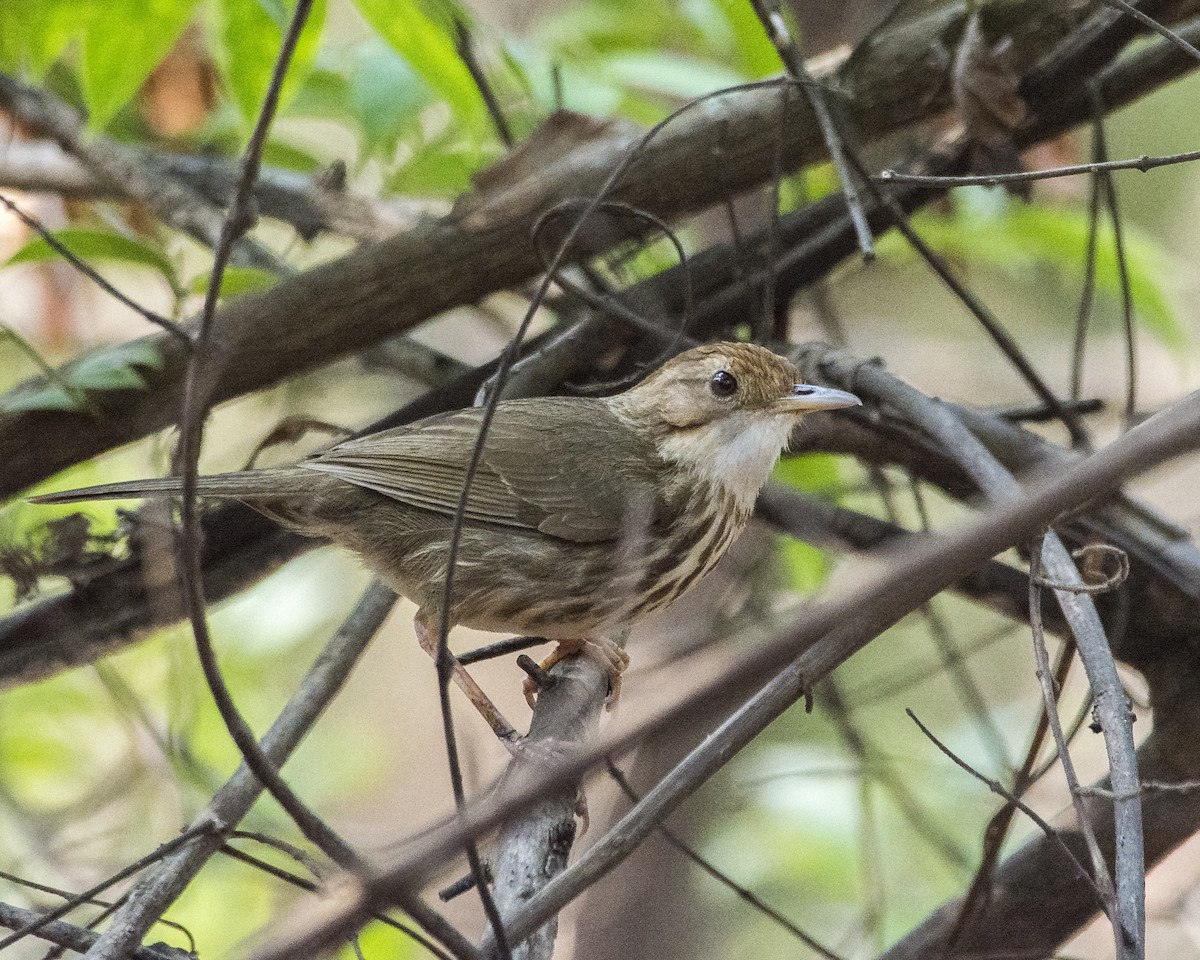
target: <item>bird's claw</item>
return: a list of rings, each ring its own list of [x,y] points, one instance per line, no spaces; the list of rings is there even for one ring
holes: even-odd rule
[[[557,663],[567,657],[579,654],[589,658],[606,670],[609,681],[609,690],[605,700],[606,709],[611,711],[615,708],[620,696],[622,676],[630,661],[629,654],[619,645],[607,638],[592,638],[559,641],[557,647],[540,666],[541,671],[547,671]],[[531,677],[524,680],[523,689],[527,701],[532,710],[539,689],[536,681]]]

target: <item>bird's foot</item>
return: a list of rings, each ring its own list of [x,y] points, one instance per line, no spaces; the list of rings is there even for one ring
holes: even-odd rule
[[[604,638],[560,640],[557,647],[540,666],[541,671],[547,671],[561,660],[574,655],[582,655],[591,659],[607,671],[609,682],[609,691],[604,704],[608,710],[614,709],[619,699],[623,674],[631,659],[626,651],[610,639]],[[531,677],[524,681],[523,690],[530,707],[534,706],[538,689],[537,681]]]
[[[494,733],[511,752],[511,744],[522,738],[479,685],[453,655],[447,651],[451,679],[467,697],[487,723]],[[439,634],[419,617],[413,622],[419,644],[431,657],[436,664],[439,660]]]

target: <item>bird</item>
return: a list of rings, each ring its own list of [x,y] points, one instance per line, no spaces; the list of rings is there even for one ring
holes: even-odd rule
[[[608,397],[568,396],[502,400],[495,404],[466,501],[447,612],[443,608],[452,526],[485,413],[482,407],[456,410],[336,444],[293,465],[200,476],[197,495],[236,499],[301,534],[327,539],[357,554],[395,590],[416,603],[415,628],[421,647],[436,657],[443,613],[451,625],[536,636],[560,644],[542,668],[578,652],[600,661],[610,674],[610,698],[615,698],[629,657],[618,643],[637,620],[672,603],[713,568],[748,523],[758,494],[803,415],[861,405],[850,392],[799,382],[794,364],[763,346],[738,342],[714,342],[681,352],[628,389]],[[42,505],[108,499],[169,497],[181,491],[180,477],[118,482],[32,497]],[[454,660],[452,677],[502,740],[511,741],[516,733],[461,664]]]

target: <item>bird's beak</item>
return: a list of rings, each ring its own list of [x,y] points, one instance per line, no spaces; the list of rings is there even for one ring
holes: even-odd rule
[[[790,394],[774,402],[773,408],[780,413],[802,413],[820,410],[833,410],[863,405],[862,401],[855,395],[843,390],[798,383],[793,386]]]

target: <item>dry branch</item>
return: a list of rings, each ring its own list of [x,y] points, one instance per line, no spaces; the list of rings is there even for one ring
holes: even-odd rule
[[[324,185],[322,179],[279,168],[265,167],[254,187],[254,198],[262,215],[288,223],[307,241],[326,231],[365,241],[380,241],[399,231],[413,228],[422,219],[445,213],[445,203],[404,198],[377,199]],[[31,192],[44,192],[74,199],[126,200],[127,191],[104,180],[66,152],[47,143],[8,143],[0,160],[0,186]],[[226,159],[164,152],[113,145],[129,154],[129,162],[155,172],[160,178],[180,181],[214,205],[227,205],[235,189],[236,167]]]
[[[502,826],[491,861],[497,905],[506,924],[522,905],[565,869],[576,831],[577,782],[549,792]],[[607,672],[591,658],[573,656],[554,665],[549,674],[552,682],[540,688],[528,736],[531,742],[556,747],[584,747],[594,738],[608,683]],[[557,932],[557,918],[553,918],[523,942],[513,942],[514,960],[548,960],[552,956]]]
[[[0,676],[8,682],[42,676],[59,668],[87,662],[141,636],[146,629],[179,619],[179,603],[169,591],[161,604],[148,605],[135,558],[92,585],[24,609],[0,621]],[[739,322],[755,309],[758,283],[774,281],[776,302],[786,302],[799,289],[826,274],[856,249],[853,230],[836,195],[782,218],[777,226],[778,258],[774,276],[738,277],[739,258],[723,244],[693,257],[693,275],[699,300],[697,334],[711,336]],[[42,464],[40,433],[44,428],[71,461],[139,436],[169,420],[177,383],[168,397],[154,384],[147,393],[113,395],[109,418],[96,422],[82,415],[45,413],[0,417],[0,446],[11,452],[8,463],[14,474],[0,474],[0,490],[10,492],[66,464]],[[209,597],[219,600],[247,584],[313,543],[268,527],[243,508],[228,507],[206,519],[206,534],[216,547],[209,569]],[[1104,100],[1113,110],[1184,74],[1196,64],[1171,44],[1161,41],[1106,67],[1121,46],[1107,41],[1112,25],[1095,30],[1089,21],[1076,35],[1096,46],[1096,35],[1105,40],[1102,57],[1093,50],[1087,67],[1099,70]],[[1087,98],[1071,92],[1084,85],[1084,75],[1068,75],[1065,81],[1049,66],[1074,61],[1076,45],[1069,42],[1026,82],[1027,96],[1035,97],[1045,84],[1051,85],[1058,99],[1040,99],[1053,109],[1047,120],[1035,115],[1019,136],[1025,145],[1045,139],[1091,116]],[[586,325],[587,333],[524,370],[527,392],[551,391],[566,378],[585,374],[597,341],[605,344],[620,333],[599,318]],[[320,329],[322,318],[336,313],[337,290],[318,303],[313,323],[277,340],[264,328],[262,341],[239,362],[255,366],[257,379],[244,388],[271,382],[306,362],[298,358],[271,372],[289,335],[302,355],[309,347],[294,340]],[[682,308],[680,270],[672,269],[623,293],[621,299],[643,313],[670,317]],[[375,426],[379,428],[470,403],[479,382],[491,372],[486,368],[450,387],[436,391]],[[268,323],[278,323],[315,278],[305,274],[284,286],[285,303],[268,296],[261,301]],[[909,211],[941,195],[940,190],[898,186],[892,193]],[[343,263],[360,264],[368,277],[387,269],[383,246]],[[965,153],[925,164],[929,172],[961,173]],[[395,238],[387,249],[404,248],[419,260],[418,233]],[[873,206],[869,212],[873,231],[886,229],[890,214]],[[392,278],[380,278],[379,307],[396,304],[386,285]],[[254,304],[234,301],[230,317],[252,316]],[[709,104],[715,131],[730,102]],[[767,248],[766,232],[747,243],[751,253]],[[1185,26],[1182,35],[1200,41],[1200,23]],[[319,268],[336,278],[340,267]],[[338,323],[357,319],[349,313]],[[429,228],[445,234],[446,226]]]
[[[867,584],[855,584],[810,607],[791,626],[729,667],[723,675],[700,685],[676,703],[666,706],[634,729],[604,738],[593,748],[529,784],[475,806],[453,822],[415,838],[398,850],[395,861],[368,883],[352,905],[337,912],[327,923],[293,942],[264,951],[259,958],[280,958],[314,950],[358,927],[364,911],[415,889],[468,836],[477,836],[553,785],[574,777],[606,756],[619,752],[684,718],[700,714],[720,689],[780,667],[805,650],[788,671],[798,674],[806,689],[923,602],[993,556],[1029,538],[1067,510],[1088,499],[1110,494],[1129,478],[1200,446],[1200,395],[1196,393],[1144,423],[1078,465],[1028,488],[1021,502],[997,507],[950,533],[929,538],[925,544],[896,557]],[[515,939],[526,935],[547,918],[539,909],[526,909],[511,931]],[[712,756],[694,760],[692,772],[713,762]],[[726,744],[712,737],[710,750],[721,750]],[[688,786],[689,777],[672,784],[673,791]]]
[[[196,822],[220,823],[225,828],[197,838],[143,875],[89,954],[92,960],[123,957],[142,940],[148,930],[183,891],[207,861],[219,851],[229,834],[243,819],[264,789],[244,763],[219,791]],[[277,768],[283,765],[348,678],[351,669],[394,605],[395,593],[378,582],[371,586],[310,670],[301,685],[262,740],[262,750]],[[416,906],[414,919],[418,921],[430,919]],[[443,926],[433,935],[454,938]]]
[[[61,921],[53,921],[40,928],[36,934],[37,938],[83,954],[94,945],[101,935],[96,931]],[[18,929],[33,923],[39,919],[39,913],[0,902],[0,925],[10,929]],[[129,953],[130,960],[174,960],[174,953],[157,950],[153,947],[139,947]]]
[[[218,312],[214,326],[214,383],[209,401],[214,403],[248,392],[403,331],[451,307],[474,302],[491,292],[517,284],[538,272],[540,264],[528,236],[536,218],[559,201],[592,194],[636,138],[615,130],[605,143],[593,142],[552,169],[504,189],[466,199],[460,212],[289,279],[272,290],[231,300]],[[778,93],[769,89],[722,96],[681,117],[644,151],[613,196],[666,219],[683,216],[766,180],[774,170]],[[182,349],[158,336],[143,341],[163,359],[161,371],[148,371],[146,391],[97,391],[91,396],[103,415],[33,411],[0,415],[0,448],[9,453],[0,484],[0,496],[14,493],[69,465],[169,425],[179,409],[186,358]],[[883,32],[836,72],[815,79],[844,94],[846,120],[865,142],[931,117],[947,105],[944,63],[927,53],[961,30],[961,10],[954,6],[908,24],[895,37]],[[995,28],[1013,34],[1015,61],[1028,63],[1046,54],[1073,26],[1074,20],[1036,0],[997,5]],[[783,168],[790,170],[819,158],[824,143],[810,112],[798,105],[796,121],[784,129]],[[0,85],[0,103],[9,103],[15,94],[10,80]],[[1171,5],[1173,10],[1190,10],[1191,1]]]

